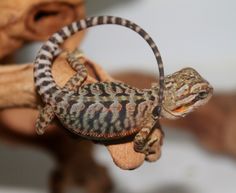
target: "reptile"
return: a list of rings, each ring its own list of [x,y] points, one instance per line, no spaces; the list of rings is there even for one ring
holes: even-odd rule
[[[151,38],[142,28],[130,21],[122,18],[107,16],[101,16],[84,19],[73,23],[63,28],[52,36],[40,49],[35,60],[34,71],[34,78],[37,91],[42,98],[46,105],[40,112],[39,118],[36,123],[36,130],[39,134],[43,134],[45,129],[55,115],[67,129],[76,134],[85,138],[99,141],[110,140],[121,138],[135,134],[134,143],[134,149],[139,152],[146,153],[148,148],[146,144],[153,140],[147,138],[159,120],[159,116],[172,119],[184,116],[196,108],[204,104],[211,98],[213,89],[211,85],[204,79],[200,76],[198,72],[191,68],[186,68],[179,71],[168,76],[164,77],[163,65],[159,50]],[[72,68],[78,72],[66,83],[65,87],[61,88],[56,84],[52,76],[51,68],[53,60],[58,53],[60,45],[67,39],[76,32],[90,27],[103,24],[116,24],[127,27],[133,30],[143,37],[150,46],[156,58],[158,64],[160,77],[159,84],[155,83],[150,89],[139,89],[120,82],[100,82],[82,85],[87,77],[87,71],[83,64],[79,62],[76,52],[68,55],[67,59]]]

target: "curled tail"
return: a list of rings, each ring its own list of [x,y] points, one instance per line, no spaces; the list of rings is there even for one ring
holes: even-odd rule
[[[44,43],[39,51],[37,56],[35,60],[34,73],[35,84],[37,91],[41,96],[46,103],[56,103],[56,95],[62,92],[61,88],[56,84],[52,76],[51,68],[53,60],[59,50],[59,46],[67,39],[77,32],[93,26],[108,24],[112,24],[119,25],[129,28],[137,33],[148,43],[152,50],[155,56],[158,65],[159,71],[159,93],[158,106],[157,111],[160,112],[163,98],[164,82],[164,74],[163,63],[161,58],[160,53],[155,43],[149,35],[141,27],[134,23],[128,20],[119,17],[107,16],[99,16],[97,17],[92,17],[80,20],[72,23],[64,27],[57,32],[52,35],[46,43]]]

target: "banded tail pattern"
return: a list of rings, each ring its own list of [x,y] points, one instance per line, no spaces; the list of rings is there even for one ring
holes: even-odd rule
[[[119,17],[107,16],[100,16],[96,17],[92,17],[80,20],[72,23],[64,27],[60,30],[52,35],[46,43],[44,43],[39,51],[37,56],[35,60],[34,71],[34,75],[35,83],[37,91],[41,96],[46,103],[52,104],[56,104],[56,97],[59,93],[63,95],[63,91],[66,95],[66,91],[64,91],[56,84],[52,76],[51,68],[53,60],[59,51],[59,46],[67,39],[77,32],[93,26],[108,24],[113,24],[123,26],[132,30],[139,34],[150,46],[155,56],[158,65],[159,73],[158,107],[156,109],[158,115],[161,110],[163,98],[164,82],[164,72],[162,59],[158,48],[155,43],[145,30],[136,24],[128,20]]]

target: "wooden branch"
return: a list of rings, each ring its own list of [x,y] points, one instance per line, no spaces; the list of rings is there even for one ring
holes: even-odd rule
[[[20,47],[26,42],[38,40],[46,40],[51,34],[59,29],[63,26],[68,24],[75,20],[77,20],[85,17],[85,11],[84,4],[83,0],[49,0],[10,0],[8,1],[0,1],[0,43],[0,59],[10,54],[14,51]],[[65,45],[66,48],[74,49],[77,44],[81,41],[82,35],[78,35],[69,40]],[[69,42],[75,42],[72,44]]]
[[[36,108],[41,102],[38,96],[36,95],[33,82],[33,66],[34,65],[30,64],[23,65],[5,66],[0,67],[0,107],[3,109],[11,107],[20,107],[24,106],[29,107]],[[160,156],[160,143],[158,142],[153,145],[155,153],[150,156],[145,157],[145,154],[138,153],[133,150],[133,143],[131,138],[128,142],[124,141],[114,144],[107,144],[107,147],[112,157],[115,164],[119,167],[123,169],[133,169],[139,167],[143,163],[144,159],[148,161],[153,161],[157,160]],[[63,86],[70,77],[75,73],[69,66],[65,60],[65,54],[56,59],[55,63],[53,66],[53,75],[58,85]],[[98,81],[112,81],[113,79],[104,71],[97,65],[87,59],[86,66],[89,71],[90,75],[86,83]],[[34,124],[31,129],[27,130],[25,134],[35,136]],[[162,136],[160,132],[154,132],[153,135],[157,135],[160,139]],[[21,131],[24,133],[26,131]],[[35,116],[32,118],[35,119]]]

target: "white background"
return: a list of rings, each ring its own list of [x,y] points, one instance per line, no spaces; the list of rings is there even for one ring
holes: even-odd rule
[[[195,67],[217,90],[233,90],[236,86],[236,53],[236,1],[230,0],[135,0],[98,0],[100,1],[91,0],[87,2],[88,15],[112,15],[121,16],[133,20],[149,32],[158,45],[164,61],[166,73],[171,73],[185,66]],[[96,157],[109,168],[114,181],[117,186],[116,192],[137,193],[218,193],[236,193],[236,161],[225,156],[215,155],[205,151],[201,147],[190,134],[175,131],[165,128],[166,136],[161,159],[157,162],[152,164],[145,164],[140,168],[134,171],[122,171],[114,165],[104,147],[100,146],[96,149]],[[133,32],[118,26],[105,26],[90,29],[83,43],[82,48],[87,55],[99,63],[110,72],[120,72],[130,70],[143,71],[158,74],[154,58],[151,51],[143,40]],[[19,188],[24,192],[42,192],[46,192],[47,184],[47,175],[54,165],[49,155],[34,149],[28,149],[17,146],[1,144],[0,149],[0,193],[20,192]],[[27,47],[17,54],[20,62],[22,55],[33,48]],[[36,51],[36,47],[27,59],[31,61]]]

